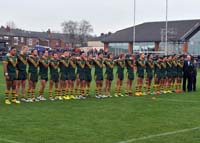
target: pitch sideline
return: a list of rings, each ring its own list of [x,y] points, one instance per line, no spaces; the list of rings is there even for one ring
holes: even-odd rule
[[[8,143],[23,143],[21,142],[16,141],[12,140],[9,140],[4,138],[0,138],[0,142],[1,141]]]
[[[138,138],[135,138],[124,141],[116,142],[119,143],[130,143],[143,140],[152,139],[153,138],[167,136],[177,134],[187,132],[196,130],[200,130],[200,126],[192,128],[191,128],[179,130],[175,131],[169,132],[158,134],[146,136]]]

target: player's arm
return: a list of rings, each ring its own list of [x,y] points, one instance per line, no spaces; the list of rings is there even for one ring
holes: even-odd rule
[[[8,62],[7,58],[3,60],[3,66],[4,74],[6,79],[9,79],[7,67],[8,66]]]
[[[91,69],[92,69],[92,64],[90,64],[87,60],[86,62],[87,66]]]
[[[81,61],[77,61],[78,65],[83,69],[85,66],[85,64],[81,64]]]
[[[74,68],[76,68],[76,64],[71,60],[73,59],[70,59],[69,64]]]
[[[42,59],[41,60],[40,58],[40,63],[46,68],[48,68],[49,64],[49,60],[47,65]]]

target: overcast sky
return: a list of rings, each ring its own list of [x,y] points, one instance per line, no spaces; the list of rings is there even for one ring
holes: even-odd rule
[[[133,0],[0,0],[0,25],[5,25],[9,21],[14,21],[18,28],[29,30],[45,31],[49,28],[55,31],[62,31],[60,24],[64,21],[71,20],[79,21],[85,19],[89,21],[93,26],[94,28],[93,36],[95,34],[105,33],[110,31],[113,32],[133,25]],[[137,0],[136,17],[136,23],[138,24],[143,22],[154,21],[158,21],[165,20],[165,0]],[[194,19],[200,19],[200,0],[169,0],[169,20]]]

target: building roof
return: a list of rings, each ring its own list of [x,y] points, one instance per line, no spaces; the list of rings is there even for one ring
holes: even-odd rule
[[[9,29],[2,27],[0,29],[0,35],[11,36],[22,37],[33,38],[48,39],[61,39],[65,40],[65,35],[61,33],[53,33],[43,32],[27,31],[19,29]]]
[[[89,36],[88,41],[103,41],[104,39],[112,34],[111,32],[110,32],[106,34],[102,33],[100,34],[102,35],[94,37],[90,37]]]
[[[197,20],[187,20],[173,21],[169,21],[168,24],[168,30],[169,28],[168,35],[169,41],[184,41],[189,39],[190,38],[200,30],[200,19],[195,19]],[[165,21],[161,21],[159,22],[149,22],[141,24],[135,26],[136,35],[135,40],[137,42],[160,42],[164,39],[165,35],[165,29],[166,23]],[[121,30],[118,31],[102,40],[102,42],[106,43],[107,42],[111,43],[122,42],[133,42],[133,27],[131,27]],[[163,35],[162,33],[163,31]]]

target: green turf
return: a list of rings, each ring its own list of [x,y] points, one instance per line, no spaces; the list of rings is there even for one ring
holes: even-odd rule
[[[96,99],[61,101],[57,101],[53,102],[49,101],[36,103],[23,103],[20,105],[4,105],[4,91],[5,87],[2,69],[2,64],[0,64],[1,81],[0,86],[0,91],[1,95],[0,102],[0,143],[117,143],[122,141],[170,132],[186,129],[189,129],[200,126],[200,94],[199,83],[198,85],[197,92],[193,93],[174,94],[157,96],[157,100],[152,100],[151,96],[137,97],[121,97],[123,98]],[[196,143],[200,142],[200,129],[170,135],[135,141],[138,143]],[[94,91],[94,81],[92,87],[92,94]]]

